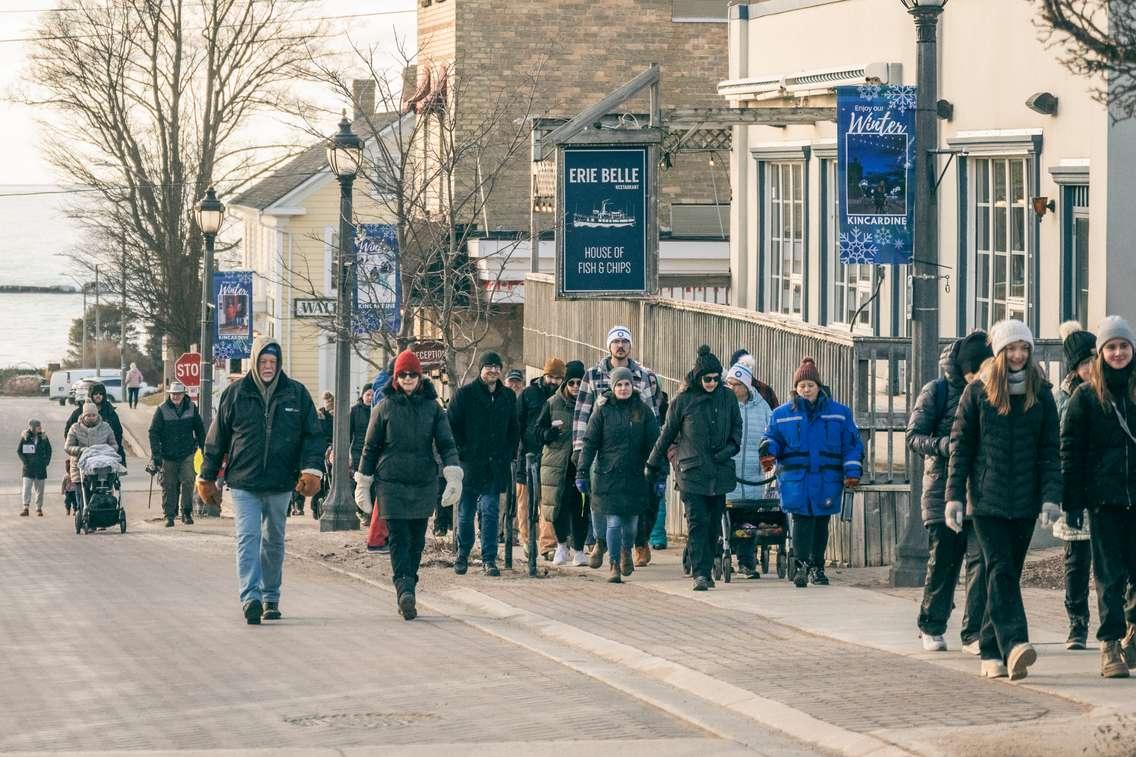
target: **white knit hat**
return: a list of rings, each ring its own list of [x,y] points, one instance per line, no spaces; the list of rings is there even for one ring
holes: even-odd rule
[[[629,344],[632,343],[632,335],[629,327],[618,325],[611,328],[608,333],[606,344],[609,345],[614,341],[618,339],[626,340]]]
[[[1136,347],[1136,335],[1129,324],[1123,317],[1116,315],[1110,315],[1103,319],[1098,326],[1097,343],[1102,348],[1109,340],[1122,339]]]
[[[989,334],[989,340],[992,351],[996,355],[1010,344],[1019,341],[1027,343],[1032,351],[1034,347],[1034,337],[1028,326],[1021,321],[1014,319],[998,321],[991,328]]]
[[[753,375],[749,368],[744,365],[740,361],[726,372],[726,378],[732,378],[740,382],[749,389],[753,384]]]

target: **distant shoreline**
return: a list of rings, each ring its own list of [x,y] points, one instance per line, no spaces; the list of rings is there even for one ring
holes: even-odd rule
[[[57,294],[81,294],[80,290],[76,287],[71,285],[53,285],[47,286],[25,285],[0,285],[0,294],[13,293],[34,293]]]

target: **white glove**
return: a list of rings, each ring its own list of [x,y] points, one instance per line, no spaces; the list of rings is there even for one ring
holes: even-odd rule
[[[459,466],[445,466],[443,469],[443,476],[447,482],[442,495],[441,501],[442,507],[451,507],[457,504],[461,497],[462,491],[462,483],[464,476],[464,470]]]
[[[365,513],[370,513],[373,508],[373,501],[371,497],[371,485],[373,480],[373,476],[367,476],[356,470],[354,475],[354,479],[356,483],[354,498],[358,508]]]
[[[1045,502],[1042,506],[1040,517],[1041,526],[1047,528],[1052,526],[1062,517],[1062,511],[1059,505],[1049,502]]]
[[[963,502],[957,501],[951,501],[946,503],[945,512],[945,524],[951,529],[959,533],[963,530],[963,521],[965,517],[965,506]]]

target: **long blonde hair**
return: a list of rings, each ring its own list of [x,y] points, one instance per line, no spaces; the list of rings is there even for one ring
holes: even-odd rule
[[[1105,380],[1103,374],[1106,364],[1103,350],[1098,350],[1097,354],[1092,363],[1092,371],[1089,381],[1098,397],[1101,404],[1106,410],[1112,408],[1114,400]],[[1136,402],[1136,369],[1130,373],[1128,387],[1128,399]],[[1136,362],[1136,355],[1132,358]]]
[[[1011,399],[1008,376],[1010,370],[1007,363],[1006,351],[1002,350],[992,358],[988,358],[981,366],[978,377],[983,383],[988,401],[1000,415],[1008,415],[1011,411]],[[1032,349],[1025,367],[1026,374],[1023,412],[1027,411],[1037,403],[1039,395],[1047,381],[1044,371],[1036,361]]]

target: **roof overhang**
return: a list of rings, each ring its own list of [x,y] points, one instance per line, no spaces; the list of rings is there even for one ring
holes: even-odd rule
[[[830,94],[834,87],[867,83],[902,84],[902,63],[877,62],[832,68],[766,75],[720,81],[717,90],[719,95],[731,101],[763,100],[826,94]]]

